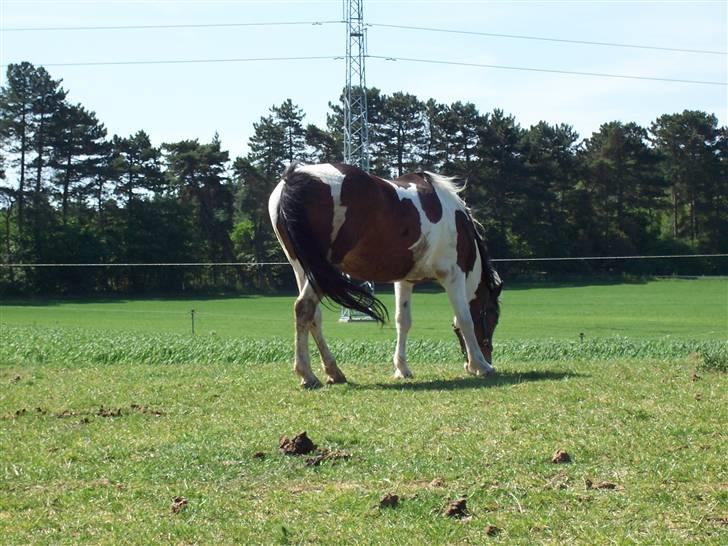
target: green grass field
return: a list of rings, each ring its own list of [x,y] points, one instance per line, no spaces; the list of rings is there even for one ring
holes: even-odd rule
[[[728,279],[672,280],[619,284],[550,286],[546,285],[518,285],[507,287],[502,296],[502,317],[495,340],[538,339],[577,339],[582,332],[588,337],[626,336],[632,338],[655,338],[670,336],[694,339],[726,339],[728,328]],[[171,300],[159,299],[124,300],[42,300],[35,302],[5,302],[0,308],[0,324],[62,328],[73,327],[94,330],[142,331],[148,333],[189,333],[191,329],[190,310],[195,309],[196,333],[203,335],[213,333],[224,338],[255,338],[291,335],[294,295],[272,297],[246,296],[236,298]],[[452,312],[444,292],[419,292],[413,298],[413,339],[452,340]],[[375,324],[338,324],[338,309],[326,309],[324,329],[331,338],[391,340],[394,334],[393,322],[381,327]],[[393,314],[393,297],[390,290],[379,295]]]
[[[397,544],[568,543],[725,544],[728,540],[728,285],[724,279],[584,286],[515,286],[505,293],[495,352],[499,375],[485,379],[464,376],[443,293],[415,293],[411,352],[413,380],[402,382],[391,378],[392,327],[336,323],[337,310],[329,312],[325,329],[350,384],[302,392],[291,371],[292,297],[188,300],[4,302],[0,310],[0,544]],[[279,452],[278,440],[305,430],[323,453],[337,454],[317,465]],[[449,501],[465,496],[469,514],[461,520],[444,514]],[[568,451],[571,463],[550,462],[557,449]],[[400,496],[396,507],[378,506],[387,493]],[[197,310],[197,336],[190,335],[189,309]]]

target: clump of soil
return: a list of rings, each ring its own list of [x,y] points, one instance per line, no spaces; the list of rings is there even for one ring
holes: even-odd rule
[[[438,477],[434,479],[429,483],[429,487],[434,488],[444,487],[445,483],[444,478]]]
[[[593,482],[591,479],[587,478],[585,480],[585,485],[587,490],[596,489],[600,489],[611,490],[616,489],[617,485],[615,483],[604,481]]]
[[[144,414],[148,414],[158,416],[162,416],[167,414],[162,410],[151,408],[145,405],[135,404],[135,403],[130,405],[130,409],[139,413]]]
[[[400,499],[398,495],[388,493],[380,500],[379,505],[379,509],[388,508],[395,508],[399,505]]]
[[[104,407],[105,406],[100,406],[99,410],[96,413],[97,416],[104,417],[118,417],[122,416],[122,409],[120,408],[113,409]]]
[[[445,516],[453,518],[461,519],[471,516],[467,509],[466,500],[465,496],[455,500],[450,500],[445,510]]]
[[[485,529],[485,534],[488,536],[494,536],[498,535],[501,531],[501,529],[493,525],[488,525]]]
[[[558,464],[571,463],[571,457],[566,451],[562,450],[557,450],[553,455],[551,461],[553,463]]]
[[[287,455],[302,455],[307,454],[315,450],[316,446],[307,435],[305,431],[297,435],[292,440],[284,436],[279,439],[279,447],[282,452]]]
[[[258,451],[253,454],[253,458],[258,459],[263,459],[267,457],[267,455],[266,453],[262,451]]]
[[[313,457],[308,458],[306,461],[306,466],[317,466],[326,461],[333,461],[351,458],[351,454],[345,451],[336,449],[336,450],[323,449]]]
[[[184,497],[179,496],[174,498],[172,503],[171,508],[172,513],[177,514],[187,507],[189,501]]]

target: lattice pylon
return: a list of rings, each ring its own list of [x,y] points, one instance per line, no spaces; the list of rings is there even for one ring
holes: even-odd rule
[[[344,0],[344,15],[346,22],[347,35],[346,40],[346,80],[344,98],[344,162],[359,167],[365,171],[369,171],[370,166],[365,68],[366,48],[366,31],[363,15],[363,0]],[[342,307],[339,320],[343,322],[373,320],[368,315]],[[363,285],[373,293],[374,289],[374,284],[368,282]]]
[[[344,162],[350,164],[358,166],[367,172],[370,168],[365,64],[366,52],[366,31],[363,15],[363,0],[344,0],[347,35],[346,42],[346,80],[344,98]]]

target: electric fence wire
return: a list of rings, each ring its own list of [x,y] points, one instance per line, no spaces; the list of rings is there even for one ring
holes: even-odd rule
[[[258,267],[281,266],[289,265],[289,262],[162,262],[158,263],[0,263],[1,268],[50,268],[55,267],[62,268],[85,267]],[[619,260],[676,259],[723,258],[728,257],[728,253],[715,253],[713,254],[644,255],[600,256],[570,257],[544,257],[502,258],[491,259],[492,262],[510,263],[527,262],[553,262],[576,261]]]

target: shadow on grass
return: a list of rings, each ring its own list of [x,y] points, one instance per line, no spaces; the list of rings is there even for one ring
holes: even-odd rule
[[[464,377],[449,379],[419,381],[415,379],[402,381],[398,380],[390,383],[381,383],[365,384],[349,383],[350,388],[368,390],[397,390],[412,391],[447,390],[484,389],[530,382],[543,381],[556,381],[565,379],[589,377],[588,375],[570,372],[534,371],[527,371],[523,372],[498,372],[495,376],[483,377]]]

